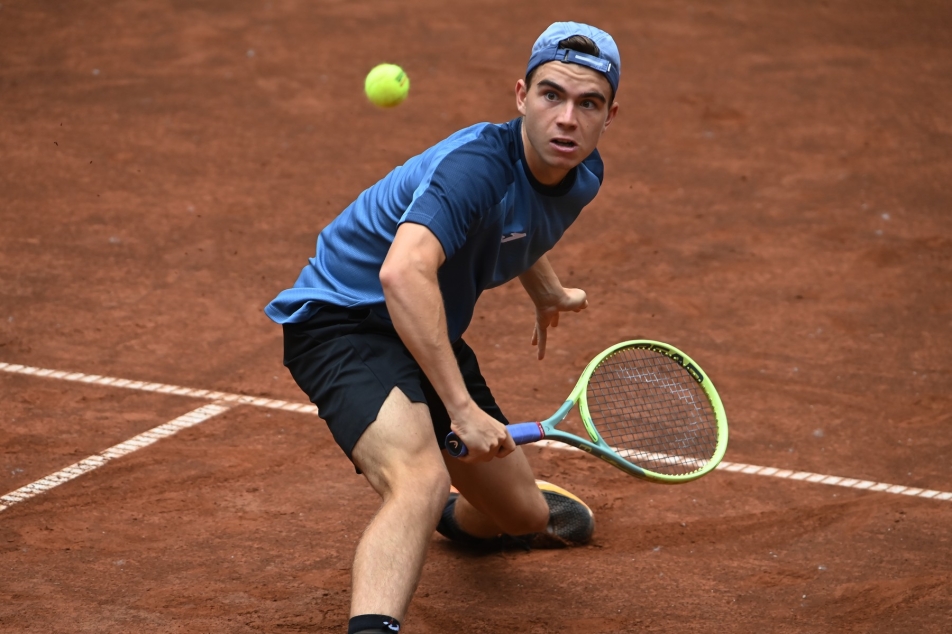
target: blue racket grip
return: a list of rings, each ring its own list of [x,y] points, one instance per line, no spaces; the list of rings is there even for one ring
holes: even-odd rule
[[[506,426],[508,431],[517,445],[521,445],[531,443],[542,439],[545,435],[542,426],[537,422],[526,422]],[[451,456],[458,458],[468,455],[468,449],[455,432],[450,432],[447,436],[445,440],[446,449]]]

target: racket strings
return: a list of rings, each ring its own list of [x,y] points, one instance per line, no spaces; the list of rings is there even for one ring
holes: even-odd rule
[[[680,364],[663,354],[640,348],[624,348],[602,361],[592,374],[588,384],[586,399],[592,421],[602,438],[624,459],[644,469],[666,475],[681,475],[702,469],[715,453],[718,442],[718,425],[713,409],[703,389]]]

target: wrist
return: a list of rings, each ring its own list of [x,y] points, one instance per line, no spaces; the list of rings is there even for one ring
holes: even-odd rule
[[[472,412],[474,408],[478,409],[478,406],[468,393],[449,401],[444,401],[444,405],[451,420],[454,421],[459,419],[466,418],[468,413]]]
[[[542,292],[537,293],[532,299],[536,307],[540,309],[545,309],[560,305],[567,296],[563,287],[560,286],[556,288],[546,289]]]

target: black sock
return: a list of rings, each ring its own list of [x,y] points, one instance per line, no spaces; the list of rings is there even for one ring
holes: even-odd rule
[[[386,615],[372,614],[365,614],[352,617],[349,621],[348,628],[348,634],[394,634],[400,631],[400,624],[398,620],[392,617]]]

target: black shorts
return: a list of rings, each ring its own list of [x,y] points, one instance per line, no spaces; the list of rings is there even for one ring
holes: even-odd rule
[[[399,387],[411,402],[427,404],[432,419],[435,437],[441,449],[445,447],[445,437],[450,431],[450,420],[444,405],[431,384],[401,340],[390,322],[366,308],[351,309],[322,304],[314,316],[304,323],[284,325],[284,363],[299,386],[318,408],[320,416],[326,421],[336,442],[351,460],[353,449],[362,434],[377,417],[381,406],[394,387]],[[452,347],[469,393],[482,410],[503,424],[508,422],[497,405],[480,371],[474,352],[461,338]]]

